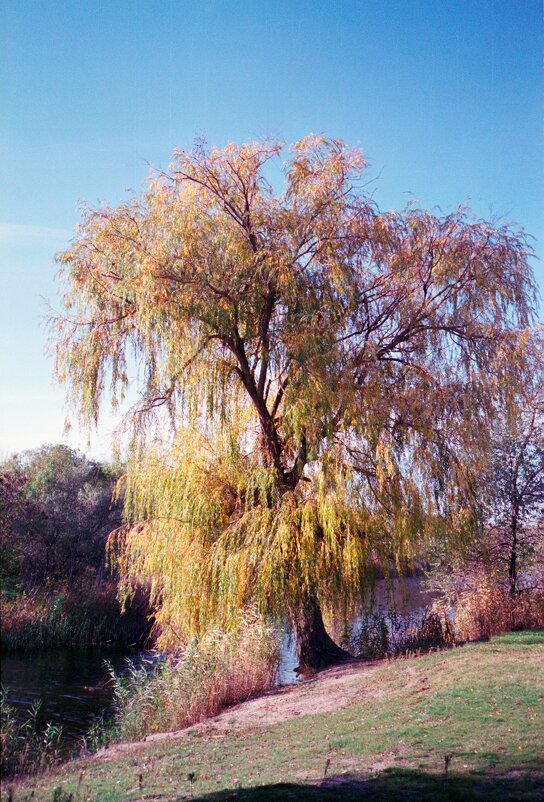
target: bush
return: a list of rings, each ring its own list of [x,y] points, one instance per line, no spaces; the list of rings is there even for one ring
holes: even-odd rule
[[[189,726],[217,713],[225,707],[238,703],[270,688],[274,682],[279,662],[279,640],[277,631],[265,623],[255,614],[247,613],[240,621],[236,631],[228,634],[220,631],[211,632],[199,640],[193,640],[180,656],[159,662],[151,671],[144,666],[138,668],[132,665],[126,675],[120,676],[111,670],[114,687],[116,713],[115,718],[116,739],[121,740],[138,740],[150,732],[171,731]]]
[[[433,588],[440,591],[440,597],[433,602],[433,610],[439,615],[449,614],[456,639],[460,641],[467,641],[485,638],[506,631],[544,627],[544,569],[532,574],[529,582],[521,586],[516,594],[512,597],[508,581],[485,566],[468,566],[464,565],[456,570],[450,570],[442,574],[434,574],[432,581]]]

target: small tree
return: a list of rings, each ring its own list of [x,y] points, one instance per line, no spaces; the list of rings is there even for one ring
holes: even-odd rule
[[[499,574],[506,574],[511,598],[515,597],[520,588],[520,568],[523,575],[521,587],[529,585],[535,580],[536,563],[544,558],[544,366],[542,345],[535,337],[531,374],[526,385],[518,390],[514,404],[502,411],[495,422],[489,464],[480,481],[479,493],[483,516],[484,534],[477,550],[476,559],[498,567]]]
[[[381,214],[355,185],[364,166],[362,156],[339,142],[312,135],[295,144],[285,168],[285,193],[275,196],[262,171],[268,160],[280,154],[281,144],[264,142],[208,150],[200,143],[192,153],[176,152],[169,172],[153,177],[144,195],[118,207],[86,211],[72,246],[60,256],[67,314],[55,319],[56,371],[87,420],[96,420],[109,383],[114,404],[129,382],[127,362],[131,354],[140,364],[142,399],[127,420],[132,436],[125,500],[126,527],[114,542],[126,581],[140,574],[151,580],[164,642],[237,620],[239,609],[253,602],[272,616],[291,616],[301,665],[323,666],[344,654],[325,633],[321,609],[353,604],[364,593],[373,563],[408,558],[439,530],[461,538],[472,520],[462,455],[467,445],[485,442],[485,417],[518,358],[510,345],[515,330],[530,321],[535,293],[523,234],[470,219],[462,209],[443,217],[416,208]]]

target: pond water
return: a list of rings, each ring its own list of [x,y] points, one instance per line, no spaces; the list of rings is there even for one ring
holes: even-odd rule
[[[27,718],[31,704],[40,702],[38,721],[41,727],[50,722],[62,726],[67,751],[74,749],[93,721],[103,714],[107,717],[111,711],[112,699],[107,660],[119,674],[127,670],[127,659],[139,665],[144,661],[153,662],[151,652],[139,652],[100,647],[73,647],[33,653],[10,653],[3,655],[1,663],[1,685],[7,692],[8,700],[22,720]],[[393,598],[396,608],[409,613],[418,612],[429,600],[429,595],[421,589],[421,579],[413,578],[394,583]],[[282,644],[281,659],[277,682],[281,684],[297,681],[295,670],[297,663],[293,640],[285,634]],[[379,580],[369,604],[374,612],[387,611],[389,599],[384,580]],[[335,631],[335,637],[341,632]]]
[[[105,647],[72,647],[51,649],[30,653],[9,653],[1,657],[1,684],[6,693],[9,704],[14,708],[17,718],[22,721],[27,720],[33,705],[39,705],[36,721],[40,729],[50,722],[62,726],[62,739],[67,753],[76,749],[94,721],[103,715],[107,718],[112,709],[112,692],[109,683],[108,662],[119,674],[127,670],[127,660],[140,665],[150,653],[116,649]]]

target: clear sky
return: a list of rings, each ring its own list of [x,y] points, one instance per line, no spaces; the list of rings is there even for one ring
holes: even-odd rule
[[[0,134],[2,185],[0,196],[1,339],[0,458],[11,451],[61,441],[65,414],[63,389],[51,384],[52,361],[44,355],[43,296],[55,305],[54,254],[67,245],[78,218],[79,201],[117,203],[129,188],[139,192],[151,166],[166,166],[173,146],[189,147],[198,135],[217,145],[273,134],[291,142],[313,130],[364,148],[375,199],[382,208],[402,208],[412,194],[423,204],[449,210],[467,200],[481,217],[497,215],[520,224],[536,238],[536,254],[544,258],[543,23],[541,0],[225,0],[2,0],[0,7]],[[97,456],[107,456],[112,420],[107,418],[99,436],[92,437],[91,449]],[[543,262],[534,261],[535,271],[544,289]],[[75,431],[68,443],[86,446]]]

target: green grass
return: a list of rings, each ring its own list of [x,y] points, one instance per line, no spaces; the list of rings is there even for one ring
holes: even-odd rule
[[[211,726],[180,738],[138,745],[120,754],[71,763],[50,774],[14,786],[13,802],[55,799],[64,802],[73,793],[72,802],[119,802],[129,800],[245,800],[252,802],[267,800],[380,800],[410,802],[453,800],[542,800],[544,793],[544,631],[513,633],[449,651],[384,663],[377,672],[361,673],[360,702],[332,713],[298,717],[272,726],[247,731],[219,732]],[[444,757],[451,756],[446,775]],[[1,799],[9,799],[7,785]]]

